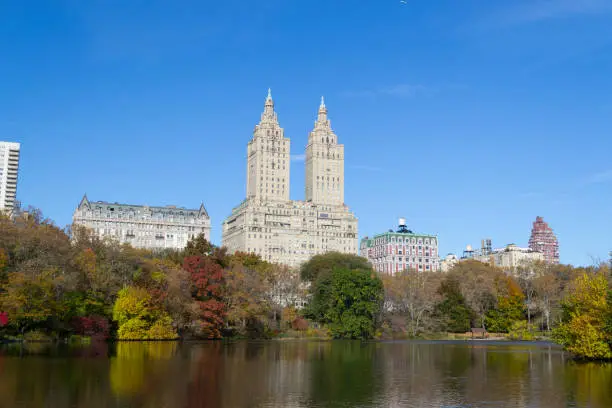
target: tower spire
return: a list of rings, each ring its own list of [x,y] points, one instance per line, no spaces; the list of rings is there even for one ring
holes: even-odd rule
[[[331,130],[330,124],[327,115],[327,109],[325,103],[324,97],[322,95],[317,119],[315,123],[315,128],[323,128]]]
[[[261,124],[266,123],[278,124],[277,116],[274,110],[274,102],[272,98],[271,90],[269,87],[267,97],[265,103],[264,111],[261,117]]]

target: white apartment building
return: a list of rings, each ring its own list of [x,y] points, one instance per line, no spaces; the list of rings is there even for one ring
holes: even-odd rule
[[[4,142],[0,141],[0,212],[11,214],[15,206],[17,186],[20,154],[20,143]]]
[[[533,250],[529,248],[523,248],[514,244],[510,244],[505,247],[489,250],[485,250],[484,246],[481,250],[474,250],[468,245],[461,260],[472,259],[493,265],[511,272],[515,272],[518,267],[525,266],[537,261],[545,261],[544,254]]]
[[[440,268],[441,272],[448,272],[459,262],[459,258],[454,254],[450,253],[452,254],[447,254],[445,257],[440,259]]]
[[[399,227],[397,231],[390,230],[370,238],[366,236],[361,240],[360,249],[360,255],[368,259],[377,272],[387,274],[395,274],[409,269],[423,272],[440,270],[438,251],[438,238],[434,235],[414,233],[406,227],[405,219],[400,218]]]
[[[168,249],[183,249],[189,240],[201,234],[210,241],[210,218],[203,204],[197,209],[187,209],[174,206],[159,207],[113,203],[101,201],[91,202],[84,196],[73,215],[73,224],[86,227],[102,238],[108,237],[116,240],[121,243],[127,243],[134,247],[153,250]]]
[[[322,99],[313,131],[309,135],[306,151],[306,181],[304,202],[289,200],[290,172],[290,141],[279,124],[272,97],[269,91],[260,122],[255,128],[252,139],[247,145],[247,198],[235,208],[223,224],[222,244],[231,252],[238,251],[257,254],[267,261],[296,267],[317,254],[334,251],[352,254],[357,254],[358,222],[344,202],[344,146],[340,144],[327,116],[327,109]]]

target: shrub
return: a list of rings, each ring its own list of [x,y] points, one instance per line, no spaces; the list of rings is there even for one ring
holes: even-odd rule
[[[527,321],[521,320],[523,321],[517,321],[513,323],[510,329],[508,337],[509,339],[514,340],[532,341],[535,340],[535,336],[533,332],[533,326],[528,325]]]
[[[52,342],[53,340],[51,336],[41,331],[35,330],[36,331],[31,331],[24,334],[23,339],[24,341],[29,342]]]
[[[165,315],[160,318],[153,323],[147,333],[147,338],[153,340],[173,340],[179,338],[176,332],[172,326],[172,320],[169,316]]]

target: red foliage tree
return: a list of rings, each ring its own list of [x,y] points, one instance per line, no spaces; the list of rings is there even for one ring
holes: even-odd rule
[[[308,322],[302,317],[298,317],[293,320],[291,324],[293,330],[302,331],[304,331],[308,329]]]
[[[77,333],[84,336],[89,336],[97,340],[106,340],[109,336],[110,325],[107,319],[101,316],[88,316],[86,317],[75,317],[72,322],[72,325]]]
[[[204,337],[211,338],[220,338],[226,311],[226,305],[223,300],[223,268],[214,260],[206,256],[189,256],[185,257],[183,267],[189,274],[192,286],[192,294],[198,303],[200,311],[200,322]]]
[[[8,324],[8,314],[5,312],[0,312],[0,327],[2,327]]]

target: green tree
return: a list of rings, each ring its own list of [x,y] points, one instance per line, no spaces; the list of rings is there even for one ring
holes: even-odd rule
[[[344,268],[335,268],[327,278],[318,279],[313,288],[313,296],[311,300],[310,310],[316,310],[320,321],[328,324],[334,338],[366,339],[374,337],[378,318],[380,314],[384,293],[382,282],[378,276],[371,269],[363,270],[352,270]]]
[[[434,316],[437,321],[440,330],[455,333],[463,333],[470,330],[472,317],[472,311],[467,305],[464,297],[461,292],[459,283],[456,276],[450,276],[441,283],[438,293],[442,296],[443,300],[437,304],[434,312]]]
[[[350,270],[370,270],[371,266],[367,259],[356,255],[344,254],[337,252],[331,252],[314,256],[308,261],[303,264],[300,269],[300,275],[303,281],[313,282],[320,278],[324,279],[326,275],[330,275],[333,270],[337,268],[342,268]]]

